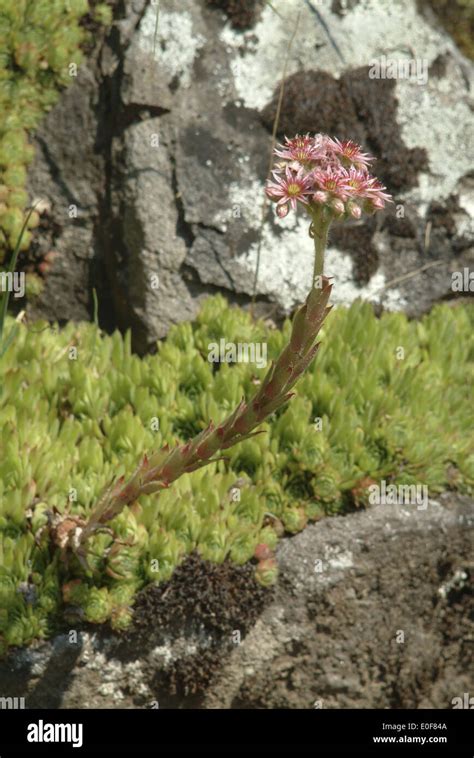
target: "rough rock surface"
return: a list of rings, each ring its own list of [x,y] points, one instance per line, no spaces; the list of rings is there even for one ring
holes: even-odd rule
[[[219,287],[237,302],[249,302],[260,240],[261,260],[258,288],[259,298],[287,312],[305,297],[310,276],[312,251],[303,214],[277,223],[271,210],[261,231],[263,193],[280,81],[296,14],[293,1],[273,0],[273,8],[249,1],[240,15],[238,3],[201,0],[162,0],[156,37],[156,2],[129,0],[117,5],[117,20],[109,35],[46,120],[37,137],[38,156],[30,174],[32,194],[49,198],[53,205],[48,242],[59,253],[34,314],[72,319],[86,316],[92,286],[97,286],[104,326],[133,327],[135,347],[142,352],[167,331],[170,324],[194,316],[201,297]],[[335,277],[333,302],[348,303],[358,296],[418,316],[439,299],[453,296],[451,273],[474,264],[474,178],[473,68],[426,9],[421,16],[415,0],[342,2],[300,3],[301,17],[287,65],[286,93],[281,114],[280,134],[315,130],[358,139],[380,158],[374,169],[384,178],[396,201],[383,215],[333,230],[327,260],[327,272]],[[385,55],[386,78],[371,78]],[[74,202],[78,207],[78,219],[70,219],[66,210]]]
[[[91,276],[96,244],[95,230],[101,193],[105,190],[105,159],[95,148],[97,125],[96,109],[98,94],[96,81],[91,68],[83,67],[78,72],[78,76],[64,93],[59,103],[50,113],[35,136],[36,158],[29,175],[29,189],[32,200],[40,200],[50,208],[43,216],[40,235],[35,236],[33,245],[35,254],[41,257],[53,252],[54,264],[46,279],[46,285],[39,301],[34,301],[29,315],[61,320],[66,319],[88,319],[91,299]]]
[[[254,584],[251,567],[205,566],[195,557],[177,571],[168,585],[144,590],[136,605],[134,627],[123,636],[78,630],[76,642],[71,642],[70,630],[53,641],[14,653],[0,665],[2,695],[25,697],[27,707],[131,708],[140,707],[263,708],[451,708],[453,698],[472,691],[474,584],[474,503],[463,496],[445,495],[422,510],[414,506],[376,506],[367,511],[322,520],[281,543],[277,555],[281,573],[276,587],[266,591]]]

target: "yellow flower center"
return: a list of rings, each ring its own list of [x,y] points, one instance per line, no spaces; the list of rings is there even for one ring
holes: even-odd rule
[[[287,189],[288,195],[295,196],[299,194],[300,194],[300,187],[297,183],[292,183],[288,185]]]

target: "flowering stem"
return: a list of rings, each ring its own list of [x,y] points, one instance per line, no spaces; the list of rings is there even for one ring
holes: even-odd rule
[[[152,494],[166,488],[182,474],[192,472],[218,459],[217,454],[254,435],[258,426],[274,412],[284,406],[293,395],[292,389],[299,378],[310,365],[318,350],[317,335],[327,315],[331,309],[328,304],[332,286],[327,278],[323,277],[319,287],[311,289],[304,305],[299,308],[293,320],[291,335],[289,342],[270,368],[254,397],[247,402],[243,400],[226,419],[216,426],[212,423],[196,437],[188,442],[171,448],[167,446],[143,458],[131,478],[127,481],[122,477],[107,490],[93,510],[78,542],[83,546],[91,534],[99,527],[119,514],[125,506],[130,505],[142,494]]]
[[[318,210],[313,216],[310,232],[310,236],[313,238],[315,251],[313,273],[313,288],[316,284],[317,278],[324,276],[324,269],[325,251],[327,243],[329,229],[332,219],[331,215],[325,219],[322,212]]]

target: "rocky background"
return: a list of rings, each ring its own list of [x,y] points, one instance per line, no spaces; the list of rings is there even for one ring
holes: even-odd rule
[[[276,222],[270,211],[262,228],[263,195],[280,82],[299,6],[301,16],[288,60],[278,136],[315,130],[358,140],[379,158],[375,168],[396,202],[377,217],[333,230],[328,257],[328,272],[335,277],[334,302],[348,303],[358,296],[417,317],[441,299],[454,299],[450,273],[474,266],[473,69],[426,3],[405,0],[274,1],[279,14],[259,0],[161,0],[157,37],[155,1],[119,0],[115,23],[35,136],[37,156],[29,177],[30,194],[45,201],[35,254],[46,259],[44,292],[29,308],[30,316],[62,320],[91,318],[93,287],[98,291],[100,324],[105,328],[132,327],[135,350],[145,353],[177,322],[194,317],[202,298],[218,289],[243,306],[250,302],[259,245],[262,259],[257,289],[259,311],[279,318],[305,297],[313,261],[304,218]],[[466,498],[445,495],[422,512],[413,507],[384,506],[316,523],[280,545],[277,555],[282,576],[274,590],[264,590],[252,579],[253,567],[212,566],[192,556],[167,584],[143,591],[137,605],[133,628],[122,636],[82,629],[75,638],[68,626],[55,640],[15,653],[0,665],[0,678],[10,696],[26,696],[27,707],[338,708],[452,707],[452,699],[472,690],[474,504]],[[404,79],[370,79],[370,62],[383,56],[426,62],[427,83]]]
[[[38,254],[48,256],[46,286],[40,300],[30,306],[30,315],[62,320],[91,318],[93,286],[99,295],[101,326],[133,328],[134,347],[142,353],[167,333],[170,324],[194,317],[202,297],[219,288],[240,305],[250,302],[259,245],[261,260],[257,291],[262,310],[278,317],[305,299],[312,262],[306,219],[300,216],[276,222],[271,208],[262,227],[263,185],[268,171],[271,137],[285,60],[286,78],[278,135],[318,131],[358,140],[379,159],[374,169],[396,199],[383,215],[333,229],[328,257],[328,273],[335,276],[334,303],[347,303],[360,296],[388,308],[419,315],[440,299],[453,297],[451,273],[472,265],[474,253],[473,64],[465,59],[425,2],[381,0],[285,1],[270,6],[256,1],[162,0],[156,32],[156,2],[121,0],[115,9],[117,20],[106,39],[99,40],[89,60],[36,135],[37,159],[30,173],[30,194],[45,201],[41,232],[36,241]],[[418,78],[370,78],[371,63],[384,57],[420,66]],[[300,16],[291,51],[289,47],[299,9]]]

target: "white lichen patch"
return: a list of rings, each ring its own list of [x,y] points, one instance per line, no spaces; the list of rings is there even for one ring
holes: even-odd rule
[[[459,204],[461,207],[471,219],[474,219],[474,194],[466,192],[461,192],[459,195]]]
[[[116,700],[115,695],[116,693],[114,685],[111,681],[110,683],[105,683],[99,686],[98,693],[105,697],[111,697]],[[122,698],[123,700],[123,693]]]
[[[143,670],[144,661],[139,659],[125,663],[113,657],[109,657],[109,649],[114,640],[102,640],[100,650],[98,646],[98,637],[81,632],[81,642],[82,648],[79,662],[82,668],[100,674],[101,683],[98,689],[99,694],[118,703],[125,699],[124,691],[133,691],[135,695],[139,695],[143,697],[151,697],[150,691],[145,681],[146,677]]]
[[[121,662],[117,660],[112,658],[113,659],[106,659],[106,661],[101,668],[102,672],[102,677],[105,682],[118,682],[122,678],[123,674],[123,666]]]
[[[163,644],[165,645],[156,646],[153,650],[151,654],[151,658],[156,661],[157,660],[163,663],[165,667],[169,665],[174,661],[174,657],[171,646],[170,644]]]
[[[288,37],[288,30],[280,18],[267,6],[263,12],[261,20],[255,27],[254,34],[259,40],[258,47],[248,43],[241,33],[235,31],[230,24],[226,25],[221,35],[221,39],[231,57],[230,66],[237,94],[246,106],[250,108],[263,108],[271,97],[276,84],[275,73],[275,61],[282,60],[278,52],[286,45]],[[289,0],[287,5],[291,5],[293,0]],[[290,63],[288,72],[292,72]]]
[[[380,74],[396,78],[396,96],[399,102],[397,118],[405,144],[409,147],[425,147],[430,167],[427,173],[421,175],[419,185],[406,197],[418,203],[422,216],[431,200],[448,197],[474,157],[474,122],[468,100],[469,94],[466,78],[473,78],[471,63],[462,59],[449,36],[431,25],[417,12],[416,3],[405,0],[363,0],[341,17],[330,12],[328,4],[311,1],[329,28],[331,36],[344,57],[343,63],[314,13],[298,0],[275,0],[272,4],[278,13],[267,6],[251,35],[242,35],[227,24],[220,36],[231,58],[231,70],[237,95],[247,107],[261,109],[270,101],[278,84],[280,71],[287,56],[287,76],[302,70],[321,70],[337,77],[347,70],[384,61],[389,66]],[[436,58],[446,53],[449,61],[446,77],[430,75],[429,68]],[[297,11],[301,11],[300,23],[291,51],[288,56],[289,41],[294,28]]]
[[[405,195],[406,199],[419,204],[423,208],[432,201],[447,198],[450,194],[455,192],[457,183],[474,161],[474,120],[468,103],[459,96],[466,88],[459,65],[453,63],[450,68],[450,91],[446,92],[436,79],[430,78],[425,88],[404,81],[397,84],[397,96],[399,103],[397,120],[401,128],[402,138],[407,147],[416,147],[423,146],[427,152],[430,171],[419,174],[418,186]]]
[[[241,219],[248,227],[258,229],[261,222],[264,192],[264,186],[259,180],[249,177],[240,181],[231,183],[228,187],[228,200],[226,204],[226,210],[217,212],[213,220],[213,225],[225,232],[227,228],[227,224],[233,219]],[[241,162],[246,163],[250,162],[248,156],[244,156]]]
[[[263,225],[258,286],[258,291],[276,299],[288,311],[305,299],[312,280],[313,256],[313,244],[308,234],[309,221],[305,216],[290,214],[287,218],[278,222],[282,228],[282,233],[277,236],[272,230],[268,221]],[[353,263],[350,256],[329,245],[326,255],[325,274],[333,278],[334,285],[331,300],[335,305],[350,305],[355,299],[360,298],[376,303],[381,303],[389,310],[403,310],[406,305],[406,301],[399,289],[383,290],[386,283],[384,274],[378,271],[365,286],[359,287],[354,282]],[[237,260],[243,267],[253,274],[257,263],[258,242]]]
[[[415,3],[400,1],[364,0],[342,17],[331,13],[327,5],[312,0],[313,5],[330,29],[331,36],[344,57],[344,63],[330,42],[315,13],[299,0],[274,0],[272,9],[268,4],[251,34],[243,35],[227,24],[221,34],[221,39],[230,54],[234,53],[231,68],[237,93],[248,108],[263,108],[274,93],[279,74],[275,69],[276,61],[282,70],[287,55],[287,75],[299,70],[319,69],[337,76],[347,69],[370,64],[372,60],[389,51],[391,58],[402,59],[410,58],[414,49],[417,55],[432,61],[446,46],[446,36],[432,28],[417,14]],[[291,52],[288,57],[289,42],[295,27],[297,12],[301,12],[300,21]]]
[[[463,236],[474,241],[474,180],[466,180],[459,189],[458,195],[458,199],[462,212],[454,214],[456,224],[456,228],[458,235]]]
[[[106,657],[104,653],[97,651],[93,651],[90,649],[85,649],[82,654],[80,659],[82,663],[86,663],[87,667],[93,670],[103,670],[106,662]]]
[[[190,87],[194,62],[199,51],[204,46],[206,39],[193,28],[193,22],[190,13],[183,11],[168,11],[160,8],[157,28],[156,16],[157,12],[157,7],[149,6],[146,11],[141,22],[139,32],[139,44],[142,50],[154,57],[155,61],[159,62],[169,74],[169,81],[179,78],[181,86]]]
[[[439,587],[438,590],[439,595],[445,600],[453,590],[462,590],[466,585],[468,581],[468,576],[467,572],[461,569],[455,571],[454,575]]]
[[[200,650],[208,648],[212,645],[212,638],[201,633],[193,636],[189,638],[184,636],[177,638],[173,640],[169,639],[162,645],[156,646],[151,653],[151,659],[163,668],[167,668],[172,665],[175,661],[188,657],[192,657],[198,654]]]
[[[32,677],[40,677],[44,674],[50,659],[46,660],[41,658],[39,659],[34,659],[30,669]]]
[[[341,550],[339,547],[327,546],[325,553],[326,564],[332,569],[341,570],[352,568],[354,565],[353,555],[351,551],[347,550],[348,551]]]

